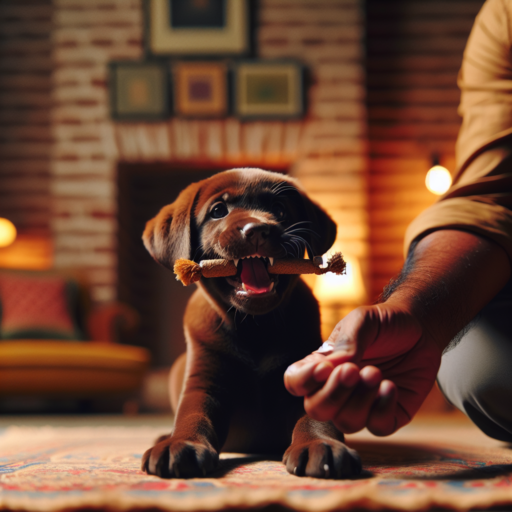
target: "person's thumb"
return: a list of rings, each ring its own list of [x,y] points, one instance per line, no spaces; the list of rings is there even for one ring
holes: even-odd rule
[[[331,334],[327,341],[333,348],[333,353],[326,357],[336,366],[346,362],[360,363],[367,348],[374,342],[378,335],[380,322],[378,313],[373,306],[366,306],[355,309],[339,322]]]

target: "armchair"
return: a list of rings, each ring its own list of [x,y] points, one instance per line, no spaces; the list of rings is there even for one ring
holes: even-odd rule
[[[117,329],[134,329],[138,322],[137,313],[125,304],[114,303],[95,308],[91,306],[87,286],[78,275],[54,271],[22,271],[0,270],[0,398],[12,398],[16,396],[28,396],[88,399],[97,397],[128,396],[140,389],[151,356],[145,348],[119,344],[117,340]]]

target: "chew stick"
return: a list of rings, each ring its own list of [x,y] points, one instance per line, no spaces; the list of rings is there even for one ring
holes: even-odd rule
[[[227,277],[236,275],[237,268],[232,260],[204,260],[198,263],[185,259],[178,259],[174,266],[174,271],[178,279],[186,286],[195,282],[199,281],[201,277],[211,278],[218,277]],[[313,274],[320,275],[328,272],[332,272],[339,275],[344,273],[346,264],[341,253],[335,253],[330,258],[325,267],[319,266],[317,257],[315,260],[293,259],[276,259],[273,265],[268,265],[267,269],[270,274]]]

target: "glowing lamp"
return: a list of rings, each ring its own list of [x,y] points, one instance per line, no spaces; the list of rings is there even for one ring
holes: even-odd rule
[[[6,247],[12,244],[16,238],[16,229],[11,221],[7,219],[0,217],[0,247]]]
[[[429,191],[436,195],[442,195],[450,188],[452,181],[451,175],[449,171],[444,167],[440,165],[434,165],[427,173],[425,181],[426,186]]]
[[[337,275],[330,273],[324,274],[317,277],[314,288],[314,294],[322,303],[332,305],[349,305],[362,304],[366,298],[366,293],[359,262],[357,258],[345,257],[346,264],[346,273],[342,275]]]
[[[360,265],[358,259],[354,257],[343,255],[347,264],[345,274],[340,276],[329,273],[317,276],[314,284],[313,291],[320,304],[322,317],[322,339],[327,339],[338,322],[350,312],[354,308],[364,303],[367,298]]]
[[[17,233],[16,229],[12,222],[4,218],[0,218],[0,247],[4,247],[8,246],[13,243],[16,237]]]

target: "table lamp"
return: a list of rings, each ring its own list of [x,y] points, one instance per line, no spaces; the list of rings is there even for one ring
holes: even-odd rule
[[[16,238],[17,232],[15,227],[12,222],[5,218],[0,218],[0,247],[6,247],[12,244]]]
[[[341,275],[337,275],[329,273],[323,275],[317,276],[313,291],[315,296],[319,300],[322,312],[322,336],[326,339],[330,334],[337,323],[353,309],[366,301],[367,296],[359,261],[356,257],[350,256],[343,256],[347,264],[345,274]]]

